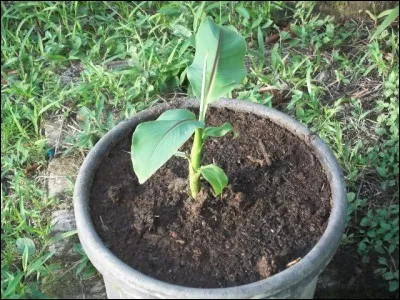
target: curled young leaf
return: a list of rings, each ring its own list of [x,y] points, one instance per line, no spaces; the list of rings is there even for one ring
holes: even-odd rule
[[[213,164],[209,164],[211,165],[203,166],[199,169],[202,175],[211,185],[214,191],[215,195],[216,196],[220,195],[228,183],[228,178],[223,170],[219,167]]]
[[[228,133],[228,132],[233,131],[234,135],[234,138],[236,138],[238,134],[234,130],[231,124],[227,122],[224,123],[224,124],[218,127],[208,127],[204,129],[203,134],[203,139],[205,139],[208,137],[219,137],[223,136]]]
[[[210,17],[206,17],[200,26],[196,36],[196,51],[194,60],[188,69],[188,77],[194,92],[198,99],[202,98],[202,84],[205,88],[204,99],[204,105],[206,106],[220,97],[226,95],[241,84],[245,76],[244,58],[246,49],[246,44],[244,38],[239,34],[233,30],[217,25]],[[203,84],[203,73],[205,73],[205,81]]]

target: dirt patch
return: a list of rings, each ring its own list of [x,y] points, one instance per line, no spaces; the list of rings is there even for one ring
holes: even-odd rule
[[[45,293],[56,299],[107,299],[105,288],[102,279],[99,275],[93,277],[89,279],[83,280],[75,275],[76,262],[72,263],[66,260],[63,264],[67,271],[58,270],[43,279],[42,289]]]
[[[399,299],[399,291],[391,293],[388,290],[388,281],[378,278],[374,271],[380,267],[374,263],[375,258],[371,259],[371,263],[368,264],[362,263],[361,259],[357,254],[356,244],[340,247],[330,263],[319,277],[314,299]]]
[[[186,161],[180,158],[173,158],[143,185],[139,185],[132,169],[130,154],[131,135],[119,143],[103,162],[95,176],[90,203],[91,214],[97,231],[110,250],[132,267],[153,277],[170,283],[193,287],[206,287],[210,288],[235,286],[257,281],[270,276],[287,268],[290,263],[305,256],[319,239],[326,227],[330,211],[331,192],[325,175],[320,165],[306,144],[287,131],[262,118],[246,113],[233,112],[226,109],[210,109],[207,124],[217,126],[228,120],[240,134],[236,140],[230,135],[220,138],[207,140],[204,151],[203,164],[215,163],[224,169],[231,183],[220,198],[213,197],[207,184],[202,182],[201,200],[195,202],[189,198],[186,182],[187,168]],[[189,148],[191,142],[184,145],[184,150]]]

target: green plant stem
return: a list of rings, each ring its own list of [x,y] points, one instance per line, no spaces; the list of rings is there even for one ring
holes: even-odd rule
[[[203,129],[199,128],[195,130],[194,140],[191,152],[189,167],[189,183],[191,195],[195,199],[200,190],[200,166],[202,150],[203,142],[202,136],[203,134]]]
[[[191,196],[195,199],[200,190],[200,165],[202,153],[203,139],[203,129],[197,128],[195,131],[194,140],[192,148],[190,157],[189,170],[189,184]],[[207,100],[205,97],[205,92],[206,86],[205,82],[206,78],[207,60],[207,54],[204,60],[204,66],[202,82],[202,90],[200,102],[199,113],[199,121],[205,122],[205,116],[207,109]]]

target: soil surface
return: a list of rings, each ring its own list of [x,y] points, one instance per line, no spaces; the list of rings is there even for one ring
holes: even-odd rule
[[[130,155],[131,133],[112,150],[97,171],[92,188],[90,204],[91,213],[97,232],[112,252],[129,265],[145,274],[170,283],[193,287],[211,288],[236,286],[257,281],[268,277],[289,267],[307,254],[320,238],[326,227],[329,218],[331,193],[326,176],[319,163],[306,144],[287,131],[265,119],[246,113],[233,112],[227,109],[209,109],[207,125],[219,126],[228,120],[239,134],[235,140],[230,133],[224,137],[207,139],[204,149],[203,165],[215,163],[224,169],[229,179],[230,184],[219,198],[214,198],[207,182],[202,182],[202,190],[196,202],[189,197],[186,180],[188,165],[183,158],[172,158],[143,185],[139,185],[133,170]],[[190,141],[183,146],[183,150],[189,150]]]

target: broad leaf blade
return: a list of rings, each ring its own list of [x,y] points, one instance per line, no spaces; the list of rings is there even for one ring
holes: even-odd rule
[[[234,130],[231,124],[227,122],[224,123],[224,124],[218,127],[208,127],[204,129],[203,134],[203,139],[205,139],[208,137],[219,137],[223,136],[229,132]],[[235,131],[234,134],[235,138],[237,135],[237,134]]]
[[[243,37],[233,30],[225,28],[215,24],[211,18],[207,16],[200,26],[196,38],[196,52],[194,60],[188,69],[188,78],[192,86],[194,93],[199,100],[201,97],[202,81],[204,66],[207,65],[205,83],[206,89],[204,105],[217,100],[222,96],[226,95],[240,85],[245,76],[244,57],[246,49],[246,45]],[[204,62],[207,56],[206,65]]]
[[[389,284],[389,291],[392,292],[396,291],[399,287],[399,281],[393,280],[394,281],[390,281]]]
[[[200,171],[202,175],[211,185],[214,191],[215,195],[216,196],[217,196],[221,193],[228,183],[228,178],[224,172],[221,168],[213,164],[209,164],[211,165],[204,166],[200,168]]]
[[[205,123],[190,119],[184,119],[182,120],[161,120],[146,122],[138,125],[133,135],[131,149],[131,156],[134,170],[139,180],[139,183],[142,184],[150,178],[160,167],[164,165],[191,136],[194,132],[196,128],[203,128]]]
[[[192,112],[188,110],[184,109],[172,109],[174,110],[170,110],[166,111],[160,115],[157,119],[158,120],[195,120],[196,118],[195,114]]]
[[[26,250],[27,255],[30,256],[34,254],[36,250],[35,245],[32,239],[28,238],[18,238],[16,242],[16,245],[18,250],[20,254],[24,254]]]

